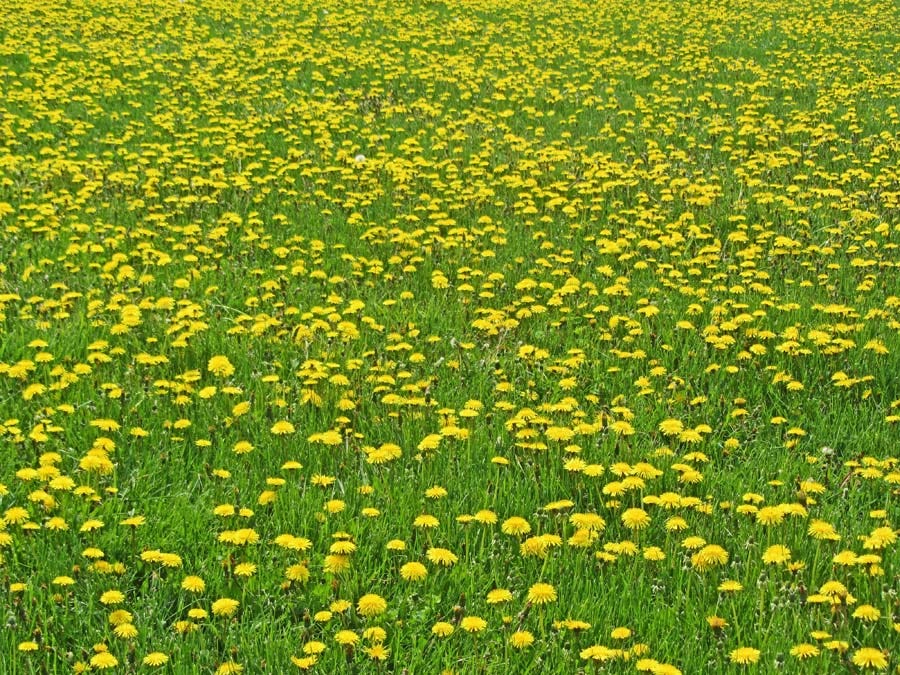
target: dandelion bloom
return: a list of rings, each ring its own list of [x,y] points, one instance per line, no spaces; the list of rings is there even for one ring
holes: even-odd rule
[[[117,590],[108,590],[101,595],[100,602],[105,605],[114,605],[122,603],[125,598],[124,594]]]
[[[248,577],[252,576],[256,573],[257,569],[257,565],[255,563],[245,562],[239,564],[235,566],[234,571],[234,575],[241,577]]]
[[[754,664],[758,662],[761,652],[757,649],[749,647],[741,647],[731,651],[729,657],[731,662],[743,665]]]
[[[502,522],[501,529],[504,534],[515,535],[521,535],[531,533],[531,527],[527,520],[518,516],[514,516]]]
[[[826,596],[839,599],[848,596],[848,588],[842,583],[835,580],[830,580],[822,584],[819,589],[819,593]]]
[[[308,670],[314,666],[318,661],[318,657],[314,655],[303,657],[290,656],[291,662],[301,670]]]
[[[219,616],[232,616],[237,610],[239,606],[239,601],[229,598],[220,598],[213,602],[211,608],[214,615]]]
[[[414,527],[427,529],[436,528],[440,525],[439,520],[435,517],[427,514],[423,514],[415,518],[413,525]]]
[[[814,645],[807,643],[802,643],[792,647],[789,653],[794,657],[801,660],[817,656],[820,652],[819,648]]]
[[[138,527],[144,525],[146,522],[146,518],[141,515],[136,515],[138,516],[133,516],[120,521],[120,525],[134,527]]]
[[[720,546],[716,545],[707,545],[691,556],[691,562],[693,567],[701,571],[705,571],[714,567],[724,565],[728,562],[729,556],[728,552]]]
[[[273,435],[287,435],[292,434],[296,431],[294,426],[290,421],[282,420],[277,422],[272,426],[270,430]]]
[[[653,670],[653,675],[682,675],[682,671],[676,667],[670,664],[660,663]]]
[[[320,654],[326,650],[327,646],[323,642],[317,641],[310,641],[304,645],[302,650],[304,654],[311,655],[315,655]]]
[[[360,598],[357,604],[357,610],[362,616],[369,617],[380,615],[387,609],[387,602],[380,596],[376,594],[366,594]]]
[[[840,541],[840,536],[836,531],[833,525],[825,521],[819,520],[813,520],[808,527],[808,534],[816,539]]]
[[[448,493],[444,487],[440,486],[434,486],[425,490],[425,496],[430,499],[440,499],[446,497]]]
[[[616,627],[611,632],[611,638],[618,640],[623,640],[632,636],[632,632],[629,628],[625,627]]]
[[[621,520],[626,527],[633,530],[637,530],[645,528],[650,524],[650,517],[644,509],[636,508],[630,508],[621,514]]]
[[[337,643],[343,645],[352,645],[359,641],[359,635],[353,631],[349,630],[341,630],[336,633],[334,638]]]
[[[672,516],[666,520],[665,525],[665,529],[668,531],[679,531],[684,530],[688,528],[688,523],[682,517],[678,516]]]
[[[489,525],[497,523],[497,517],[495,513],[487,509],[483,509],[475,513],[474,517],[475,521],[480,523]]]
[[[717,589],[720,592],[730,593],[734,593],[739,592],[743,590],[743,586],[740,582],[733,580],[723,580],[719,585]]]
[[[390,656],[390,650],[379,643],[363,649],[363,650],[371,659],[378,661],[384,661]]]
[[[767,548],[763,555],[763,562],[767,564],[779,564],[787,562],[791,559],[791,553],[788,547],[781,545],[774,545]]]
[[[236,454],[240,455],[247,454],[251,452],[255,449],[253,445],[248,441],[243,440],[239,441],[233,446],[232,451]]]
[[[494,589],[489,591],[486,598],[486,602],[489,604],[498,604],[510,601],[513,599],[513,595],[508,589]]]
[[[663,550],[656,546],[645,547],[642,554],[645,559],[651,561],[660,561],[665,560],[666,556]]]
[[[187,634],[193,632],[198,628],[197,624],[190,621],[181,620],[176,622],[173,625],[173,629],[179,634]]]
[[[590,660],[599,662],[603,662],[615,659],[616,651],[601,645],[593,645],[582,650],[579,654],[582,659]]]
[[[439,637],[447,637],[454,632],[454,626],[447,622],[436,622],[432,627],[431,632],[435,635]]]
[[[528,631],[515,631],[509,638],[510,645],[517,649],[523,649],[528,647],[534,643],[534,637],[532,633]]]
[[[586,529],[595,532],[602,532],[606,526],[606,521],[600,515],[593,513],[574,513],[569,517],[569,522],[580,529]]]
[[[858,556],[853,550],[844,550],[833,556],[832,561],[834,564],[847,567],[854,567],[858,562]]]
[[[475,616],[467,616],[462,619],[460,626],[465,632],[476,633],[483,631],[487,626],[487,622],[482,618]]]
[[[132,639],[138,636],[138,632],[135,626],[130,623],[126,622],[115,626],[113,631],[116,636],[122,639]]]
[[[211,373],[220,377],[227,377],[233,374],[236,371],[234,367],[226,356],[218,355],[209,359],[207,366],[207,370]]]
[[[776,525],[782,523],[784,519],[784,510],[778,506],[773,506],[769,507],[764,507],[755,513],[756,521],[764,525]]]
[[[890,527],[880,527],[872,531],[868,537],[864,539],[863,547],[868,550],[874,549],[879,550],[887,547],[897,541],[897,533]]]
[[[724,618],[714,615],[706,617],[706,620],[710,628],[716,631],[721,630],[728,626],[728,622]]]
[[[189,575],[184,578],[181,585],[182,589],[195,593],[199,593],[204,591],[206,586],[204,581],[200,576]]]
[[[557,593],[554,587],[550,584],[538,582],[532,585],[528,592],[527,597],[528,601],[538,605],[553,602],[557,599]]]
[[[400,569],[400,574],[402,578],[408,581],[418,581],[424,579],[428,574],[427,569],[422,563],[414,561],[404,564]]]
[[[658,430],[666,436],[677,436],[681,434],[684,429],[684,426],[682,422],[676,419],[667,419],[659,423]]]
[[[91,666],[99,670],[107,669],[116,667],[119,664],[118,659],[107,651],[101,651],[93,656],[90,660]]]
[[[362,634],[363,638],[373,643],[382,643],[387,637],[387,633],[381,626],[372,626],[364,630]]]
[[[883,651],[874,648],[864,647],[855,651],[852,657],[852,662],[856,665],[862,668],[869,668],[879,670],[885,670],[888,666],[888,661]]]
[[[169,661],[169,657],[161,652],[151,652],[140,661],[146,666],[152,666],[154,667],[163,665]]]
[[[878,620],[881,616],[880,610],[868,604],[858,606],[852,615],[855,618],[861,619],[868,622],[873,622]]]
[[[427,550],[426,555],[429,560],[430,561],[435,564],[449,567],[458,562],[458,557],[448,549],[436,547],[432,547]]]

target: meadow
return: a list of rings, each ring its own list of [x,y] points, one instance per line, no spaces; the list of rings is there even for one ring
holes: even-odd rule
[[[892,0],[599,0],[240,0],[11,0],[0,5],[0,672],[6,673],[599,673],[900,673],[900,71],[900,5]]]

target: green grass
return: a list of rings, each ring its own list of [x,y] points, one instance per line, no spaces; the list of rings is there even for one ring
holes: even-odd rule
[[[286,672],[311,640],[327,645],[312,669],[327,673],[849,672],[900,669],[897,533],[900,318],[898,124],[898,7],[892,2],[497,2],[320,3],[180,1],[97,4],[13,2],[0,9],[0,575],[7,603],[0,643],[4,673],[82,672],[105,646],[119,663],[112,672]],[[683,543],[690,536],[725,549],[728,562],[706,570]],[[581,548],[571,515],[598,513],[607,525]],[[813,601],[828,580],[841,581],[853,597],[834,606]],[[366,618],[356,604],[368,592],[386,599],[385,613]],[[558,598],[544,606],[528,602],[529,587],[552,583]],[[137,636],[116,636],[110,612],[127,609]],[[746,506],[785,508],[784,522],[766,526]],[[627,508],[645,508],[651,523],[633,532],[620,517]],[[832,523],[841,541],[817,540],[808,531],[814,520]],[[251,527],[259,543],[231,546],[220,534]],[[308,551],[287,550],[272,541],[285,532],[311,541]],[[364,651],[381,642],[361,634],[372,626],[385,629],[383,663]],[[561,538],[541,556],[522,553],[539,534]],[[412,560],[427,565],[424,581],[404,581],[399,568]],[[459,560],[448,568],[427,560],[431,547],[449,548]],[[343,560],[328,559],[331,545],[347,536],[357,547]],[[504,534],[502,523],[515,515],[530,522],[528,535]],[[773,545],[788,546],[794,564],[762,562]],[[389,442],[401,455],[381,465],[366,452]],[[659,425],[674,418],[698,436],[667,436]],[[211,616],[220,597],[240,601],[233,617]],[[880,558],[844,566],[833,557],[847,550]],[[307,582],[287,581],[284,570],[301,563],[310,571]],[[488,628],[470,635],[461,626],[464,616],[482,617]],[[146,560],[148,550],[177,555],[172,567]],[[758,664],[737,664],[740,647],[759,649]],[[343,628],[362,636],[354,649],[334,641]],[[689,500],[669,510],[654,499],[669,492]],[[509,588],[513,601],[491,606],[488,591]],[[235,372],[218,376],[209,361],[225,355]],[[187,574],[205,579],[201,594],[181,589]],[[789,652],[803,642],[821,653],[803,661]],[[529,630],[534,644],[517,650],[509,636]],[[598,644],[613,650],[602,664],[584,650]],[[111,588],[126,596],[115,608],[99,600]],[[184,633],[191,608],[211,613]],[[350,604],[327,620],[318,615],[340,599]],[[864,604],[879,610],[875,621],[852,616]],[[142,662],[152,651],[169,656],[158,669]],[[424,513],[439,519],[434,530],[412,525]],[[456,627],[445,639],[431,631],[442,620]],[[340,434],[334,446],[315,440],[330,429]],[[434,433],[443,436],[436,450],[418,447]],[[742,583],[739,593],[718,590],[724,579]],[[271,433],[278,421],[290,421],[294,434]],[[241,562],[257,565],[247,579],[234,573]],[[687,530],[667,529],[671,516],[683,517]],[[245,514],[215,515],[222,504]],[[664,560],[643,557],[657,546]]]

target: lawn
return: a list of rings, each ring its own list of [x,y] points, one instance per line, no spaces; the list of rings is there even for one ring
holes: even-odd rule
[[[0,604],[2,673],[523,673],[900,673],[900,31],[900,4],[892,0],[670,0],[394,0],[11,0],[0,4]]]

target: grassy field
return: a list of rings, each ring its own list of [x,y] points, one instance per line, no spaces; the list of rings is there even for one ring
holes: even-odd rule
[[[900,673],[900,114],[900,6],[892,0],[551,1],[11,0],[0,4],[0,361],[0,672],[337,673]]]

